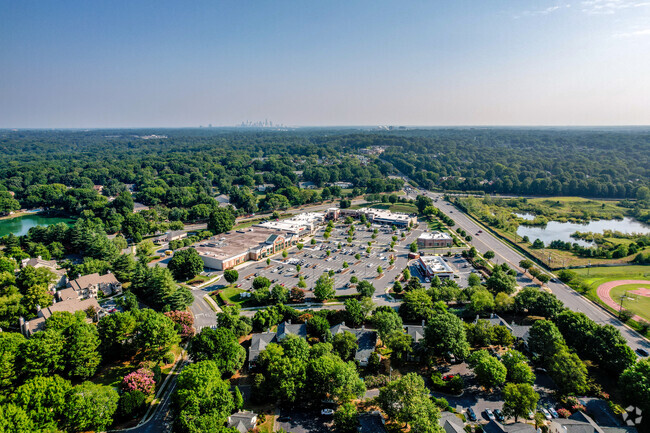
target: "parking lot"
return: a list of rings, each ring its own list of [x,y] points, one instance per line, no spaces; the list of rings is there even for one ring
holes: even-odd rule
[[[334,286],[337,296],[356,294],[356,288],[349,284],[351,276],[356,276],[359,281],[366,280],[373,284],[376,289],[375,296],[383,295],[386,288],[392,285],[395,278],[408,262],[408,245],[417,238],[423,230],[413,229],[410,234],[405,230],[392,231],[390,227],[374,225],[369,228],[355,223],[354,237],[350,245],[347,241],[349,225],[338,223],[332,231],[330,238],[326,240],[323,236],[325,228],[320,228],[315,235],[316,245],[312,245],[308,242],[301,251],[293,247],[286,259],[279,255],[274,256],[267,267],[266,261],[254,263],[239,270],[240,278],[240,288],[246,290],[251,289],[254,276],[265,276],[276,284],[282,284],[288,288],[296,286],[301,274],[308,286],[307,297],[311,295],[311,289],[322,274],[334,270]],[[393,236],[398,237],[393,252],[389,251]],[[383,271],[382,276],[376,271],[380,265]],[[371,242],[371,252],[367,254],[368,242]],[[390,265],[390,257],[394,257],[394,264]],[[376,239],[371,239],[376,229]],[[402,231],[406,236],[402,239]],[[296,266],[300,266],[299,273]],[[359,259],[355,258],[358,253]]]

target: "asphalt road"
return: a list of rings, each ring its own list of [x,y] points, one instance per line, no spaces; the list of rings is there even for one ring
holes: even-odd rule
[[[193,289],[191,292],[194,297],[194,301],[190,306],[190,310],[194,316],[195,320],[195,324],[194,325],[197,333],[201,331],[204,327],[212,327],[216,326],[216,315],[208,303],[203,297],[215,289],[212,285],[207,287],[202,289]]]
[[[426,195],[438,201],[434,203],[442,212],[450,217],[456,222],[456,226],[460,227],[473,237],[471,243],[481,254],[489,250],[495,251],[495,263],[506,263],[519,271],[517,278],[518,283],[523,287],[532,285],[532,281],[522,273],[518,265],[525,257],[511,248],[481,227],[464,213],[454,206],[443,200],[441,194],[427,192]],[[605,310],[561,282],[548,282],[547,287],[571,310],[583,313],[599,324],[611,324],[619,330],[633,350],[640,348],[650,349],[650,343],[625,325]],[[477,235],[480,230],[484,231]]]

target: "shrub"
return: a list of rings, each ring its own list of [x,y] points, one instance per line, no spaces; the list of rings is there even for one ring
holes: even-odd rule
[[[140,410],[144,405],[146,399],[146,395],[143,392],[135,390],[137,391],[126,392],[120,396],[118,403],[118,408],[117,410],[120,416],[124,418],[134,417]]]
[[[571,414],[572,413],[568,410],[564,408],[561,408],[557,410],[558,415],[562,418],[568,418]]]
[[[365,377],[364,381],[367,389],[380,388],[386,386],[390,381],[389,376],[385,375],[377,375],[373,376],[369,376]]]
[[[170,311],[163,314],[170,318],[175,324],[176,330],[181,337],[182,338],[188,338],[194,335],[194,318],[192,314],[188,311]]]
[[[155,389],[154,373],[150,370],[143,368],[141,368],[127,375],[123,378],[122,385],[123,389],[127,392],[135,391],[139,391],[147,395],[152,394]]]
[[[627,310],[624,309],[619,312],[619,319],[623,322],[628,322],[634,315],[633,313],[628,310]]]
[[[173,352],[169,351],[164,355],[162,359],[165,364],[170,364],[174,362],[175,360],[175,355]]]

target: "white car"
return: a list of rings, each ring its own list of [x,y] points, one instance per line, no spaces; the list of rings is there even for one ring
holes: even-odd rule
[[[330,416],[334,414],[334,410],[332,409],[326,408],[321,410],[321,415],[325,415]]]
[[[546,408],[541,407],[539,410],[539,412],[541,412],[547,420],[551,420],[552,418],[552,417]]]

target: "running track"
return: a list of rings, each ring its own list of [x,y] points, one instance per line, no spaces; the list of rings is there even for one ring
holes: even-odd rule
[[[597,289],[597,296],[610,307],[616,310],[619,308],[619,304],[614,301],[610,296],[610,290],[615,287],[622,285],[633,284],[650,284],[650,281],[644,280],[618,280],[601,284]],[[634,315],[633,320],[637,321],[641,320],[645,321],[646,320],[637,315]]]

